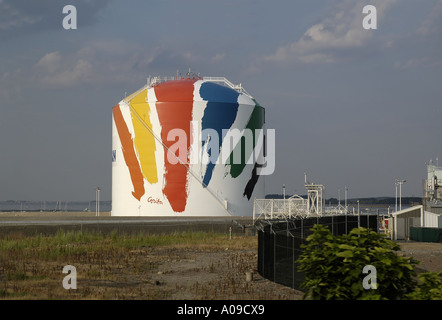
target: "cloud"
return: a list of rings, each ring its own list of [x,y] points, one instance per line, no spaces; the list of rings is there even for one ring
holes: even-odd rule
[[[218,53],[213,57],[211,58],[211,62],[216,63],[220,62],[224,60],[225,60],[226,54],[224,53],[220,54],[222,53]]]
[[[34,67],[35,72],[34,76],[39,79],[40,83],[45,86],[66,87],[70,87],[75,86],[81,83],[90,82],[92,75],[92,62],[82,59],[76,59],[72,65],[62,64],[62,56],[57,52],[53,52],[45,55]]]
[[[438,0],[435,4],[427,16],[423,21],[417,31],[417,35],[418,34],[422,36],[426,36],[430,35],[434,33],[440,33],[441,29],[442,5],[442,0]]]
[[[408,34],[396,40],[396,46],[401,47],[401,55],[398,55],[394,61],[393,68],[397,70],[417,69],[426,68],[440,68],[442,65],[442,61],[440,53],[442,49],[442,44],[440,40],[442,36],[442,0],[438,0],[432,5],[427,6],[424,10],[428,13],[421,17],[421,21],[415,30],[413,30]]]
[[[428,63],[428,59],[426,58],[421,58],[417,59],[408,59],[408,60],[404,62],[400,61],[395,62],[395,63],[393,67],[394,69],[403,70],[415,68],[423,67],[427,65]]]
[[[24,15],[19,9],[15,7],[13,2],[4,0],[5,1],[0,1],[0,31],[18,28],[24,26],[31,25],[41,21],[42,17],[40,16],[34,16]]]
[[[362,12],[363,6],[369,3],[362,3],[351,0],[347,0],[338,3],[321,21],[313,25],[305,31],[301,38],[287,45],[281,46],[272,54],[261,57],[254,61],[251,66],[251,71],[258,71],[262,65],[269,64],[306,63],[306,64],[317,63],[332,63],[349,57],[349,55],[343,55],[343,51],[353,53],[353,56],[364,51],[372,42],[374,30],[365,30],[362,25],[362,21],[365,16]],[[378,0],[369,2],[377,8],[377,22],[383,19],[389,7],[397,1],[395,0]]]
[[[17,69],[8,71],[0,75],[0,94],[2,98],[11,101],[19,100],[23,92],[30,87],[39,90],[50,90],[58,88],[70,88],[74,89],[79,86],[86,85],[90,87],[99,88],[115,85],[120,85],[127,88],[141,86],[149,75],[174,75],[177,70],[185,70],[196,65],[200,67],[218,63],[225,59],[225,54],[206,55],[188,50],[184,51],[177,51],[160,46],[152,48],[146,48],[141,44],[133,44],[120,40],[103,40],[86,43],[76,51],[72,52],[68,51],[64,52],[58,51],[48,52],[37,58],[29,65],[22,65]]]
[[[67,3],[56,0],[41,0],[37,1],[21,0],[2,0],[0,3],[0,40],[4,41],[18,37],[37,33],[50,30],[62,30],[62,21],[64,17],[62,10],[65,5],[70,4],[76,6],[78,12],[78,24],[84,27],[96,23],[98,19],[100,11],[107,6],[110,0],[91,1],[89,0],[72,0]]]
[[[134,71],[138,72],[142,71],[146,72],[143,76],[150,75],[161,75],[159,76],[174,75],[178,69],[178,71],[187,72],[188,68],[198,68],[198,70],[204,70],[212,66],[223,62],[226,58],[226,53],[214,53],[210,54],[202,50],[191,48],[183,50],[182,48],[176,48],[176,49],[159,46],[148,51],[144,48],[138,48],[136,55],[133,58],[133,67]]]
[[[36,69],[39,69],[47,73],[53,74],[54,73],[59,69],[61,60],[61,56],[59,52],[53,52],[47,54],[43,56],[40,60],[35,66]]]
[[[403,61],[396,61],[393,66],[393,69],[400,70],[416,69],[429,68],[438,68],[442,67],[442,62],[441,60],[437,60],[431,59],[427,57],[422,57],[420,58],[411,58],[407,60]]]
[[[7,102],[14,102],[21,101],[28,89],[35,89],[39,91],[49,90],[59,88],[74,88],[77,86],[85,84],[91,84],[95,81],[102,80],[107,75],[94,75],[103,66],[98,64],[98,60],[94,57],[87,57],[81,50],[74,53],[62,54],[58,51],[46,53],[32,65],[22,66],[12,71],[4,72],[0,77],[0,97]]]

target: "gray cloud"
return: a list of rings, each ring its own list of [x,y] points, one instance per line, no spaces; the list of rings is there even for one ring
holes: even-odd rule
[[[371,52],[374,46],[379,47],[383,47],[387,44],[381,39],[374,40],[374,31],[365,30],[362,25],[364,16],[362,12],[364,4],[350,0],[346,0],[340,2],[318,22],[307,29],[299,39],[286,45],[279,46],[272,54],[257,58],[250,66],[250,71],[258,71],[262,66],[269,65],[283,65],[299,63],[306,64],[327,63],[331,63],[357,57],[365,57],[367,50]],[[396,3],[396,0],[376,1],[369,2],[377,8],[377,17],[378,23],[384,19],[386,14],[391,6]]]
[[[61,30],[64,16],[62,12],[63,8],[67,3],[54,0],[41,0],[37,1],[19,0],[0,0],[0,40],[7,40],[18,37],[35,34],[41,32],[52,30]],[[86,26],[94,24],[99,18],[99,14],[103,8],[107,6],[110,0],[90,1],[92,0],[73,0],[68,3],[77,7],[78,24],[82,26]]]
[[[117,41],[100,41],[85,43],[83,47],[73,52],[67,51],[57,51],[47,52],[43,56],[35,58],[31,65],[22,65],[18,68],[0,74],[0,96],[7,101],[20,97],[21,93],[30,88],[45,90],[56,88],[73,88],[87,84],[91,88],[102,88],[110,85],[133,86],[141,86],[149,75],[153,76],[162,75],[174,75],[177,71],[186,72],[188,68],[196,67],[207,70],[212,64],[222,63],[227,54],[221,53],[206,55],[190,49],[180,52],[162,47],[146,48],[138,44],[132,44],[119,40]]]

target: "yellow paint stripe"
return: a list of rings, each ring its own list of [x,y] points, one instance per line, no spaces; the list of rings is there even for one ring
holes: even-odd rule
[[[133,99],[133,98],[137,96],[141,93],[147,89],[143,88],[142,88],[137,91],[134,91],[136,92],[130,94],[129,96],[125,97],[124,101],[127,102],[131,102],[129,101]]]
[[[149,183],[153,184],[158,182],[157,166],[155,156],[156,146],[154,137],[146,127],[146,126],[152,131],[152,124],[150,118],[150,107],[146,100],[147,96],[147,89],[146,89],[139,92],[139,94],[131,99],[130,104],[134,110],[131,110],[132,121],[134,128],[135,137],[134,142],[140,162],[142,172],[144,177]],[[132,112],[136,111],[138,117]],[[140,120],[141,118],[144,123],[143,124]]]

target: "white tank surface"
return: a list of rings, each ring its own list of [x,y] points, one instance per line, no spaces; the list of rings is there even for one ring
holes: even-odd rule
[[[259,174],[264,162],[264,142],[265,110],[239,85],[234,85],[225,78],[212,78],[189,76],[185,78],[150,78],[147,85],[124,99],[113,108],[112,127],[113,140],[112,145],[112,216],[252,216],[254,198],[264,198],[264,176]]]

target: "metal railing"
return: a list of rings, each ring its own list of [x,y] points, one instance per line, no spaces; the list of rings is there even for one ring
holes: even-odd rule
[[[203,77],[203,81],[218,83],[222,83],[222,84],[235,90],[240,93],[245,95],[252,99],[254,98],[242,87],[242,84],[234,84],[224,77]]]
[[[300,216],[307,216],[306,208],[307,210],[307,200],[302,198],[292,198],[288,199],[254,199],[254,206],[253,219],[256,220],[261,218],[266,220],[271,219],[281,219],[292,218]]]
[[[231,88],[235,90],[239,93],[247,96],[253,100],[253,96],[248,93],[242,86],[242,84],[235,84],[230,81],[224,77],[201,77],[198,75],[191,73],[184,77],[178,75],[170,77],[149,77],[147,80],[147,87],[149,88],[164,82],[178,80],[191,79],[195,79],[204,81],[209,82],[219,83],[227,87]],[[146,86],[142,87],[145,88]]]
[[[349,214],[348,208],[341,205],[334,207],[324,207],[321,211],[317,211],[314,207],[309,206],[308,199],[305,199],[299,196],[294,196],[287,199],[254,199],[253,221],[261,219],[268,220],[282,220],[296,218],[320,217],[324,216],[335,215]]]

